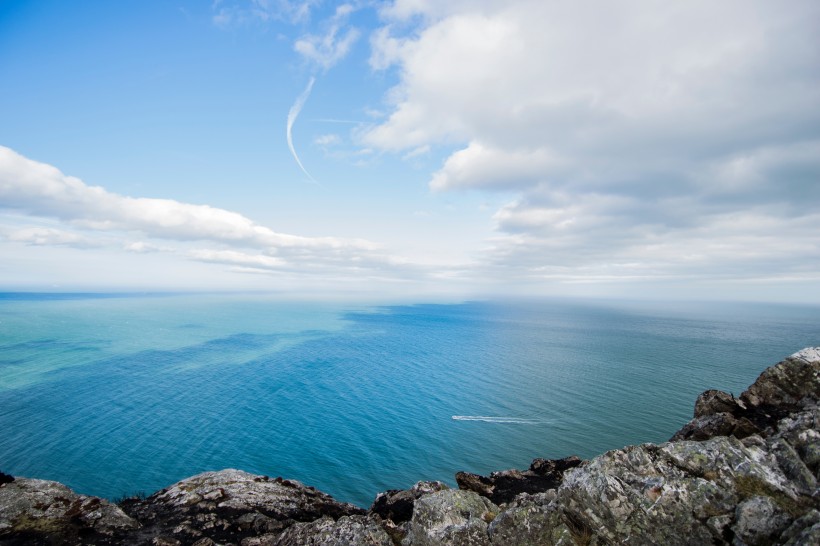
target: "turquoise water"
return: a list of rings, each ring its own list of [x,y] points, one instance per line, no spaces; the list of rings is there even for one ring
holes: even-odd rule
[[[451,482],[457,470],[480,472],[527,466],[534,457],[590,456],[629,444],[664,441],[691,416],[695,396],[709,387],[740,393],[768,366],[805,346],[820,345],[820,307],[752,304],[662,304],[576,301],[500,302],[379,307],[283,302],[262,296],[55,296],[0,294],[0,471],[62,481],[80,492],[112,498],[139,491],[151,492],[197,472],[232,467],[263,474],[293,478],[365,507],[379,490],[408,487],[422,478]]]

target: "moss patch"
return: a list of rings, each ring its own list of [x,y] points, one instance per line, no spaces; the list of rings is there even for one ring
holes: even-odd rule
[[[796,518],[804,513],[806,508],[799,502],[793,499],[784,493],[775,489],[767,483],[757,477],[749,475],[743,475],[737,477],[735,481],[736,490],[740,498],[743,500],[758,496],[765,496],[771,498],[777,505],[791,516]]]

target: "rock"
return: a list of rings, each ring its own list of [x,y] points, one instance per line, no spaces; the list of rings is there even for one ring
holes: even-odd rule
[[[815,452],[817,424],[820,419],[816,395],[801,402],[805,410],[785,417],[768,428],[767,436],[752,435],[741,441],[733,436],[718,436],[702,441],[677,441],[659,445],[645,444],[608,452],[567,473],[553,500],[547,502],[533,498],[524,503],[514,503],[499,515],[489,530],[492,537],[515,537],[510,520],[527,521],[528,531],[549,544],[570,532],[576,540],[590,544],[628,543],[647,544],[772,544],[794,539],[795,544],[810,544],[820,530],[820,524],[812,518],[820,503],[817,481],[808,464]]]
[[[13,476],[0,472],[0,486],[4,484],[13,482],[15,479]]]
[[[585,461],[576,456],[570,456],[560,459],[549,459],[537,458],[533,460],[530,466],[529,471],[542,476],[552,476],[556,478],[562,478],[564,472],[580,465]]]
[[[138,523],[127,515],[117,506],[99,498],[79,495],[64,485],[57,482],[23,478],[17,478],[12,481],[7,481],[0,486],[0,543],[7,544],[43,543],[64,544],[97,544],[108,543],[139,527]]]
[[[737,541],[750,546],[759,546],[771,544],[775,541],[790,523],[790,519],[783,511],[769,496],[755,496],[738,505],[735,514],[736,523],[733,528]]]
[[[541,545],[539,544],[564,545],[570,546],[577,543],[572,530],[566,523],[559,507],[550,502],[555,499],[554,491],[534,495],[522,494],[493,520],[488,528],[491,544],[516,546],[523,544]]]
[[[384,520],[389,520],[396,524],[408,521],[412,518],[414,504],[417,499],[426,494],[443,490],[450,488],[443,483],[438,481],[423,481],[416,483],[410,490],[388,490],[377,495],[369,510],[369,514],[376,514]]]
[[[789,443],[786,439],[780,437],[771,442],[771,451],[775,456],[780,467],[784,473],[791,481],[799,492],[804,495],[812,495],[817,489],[818,482],[816,478],[803,461],[798,453]]]
[[[735,399],[731,394],[718,390],[710,389],[699,395],[695,403],[694,416],[695,418],[722,413],[728,413],[733,414],[746,408],[741,401]]]
[[[766,369],[749,388],[737,399],[725,392],[709,390],[701,394],[696,401],[694,414],[695,418],[673,435],[671,440],[704,440],[717,436],[732,436],[743,438],[756,434],[768,435],[772,433],[772,428],[779,420],[816,402],[820,393],[820,348],[808,348],[795,353],[776,365]]]
[[[718,413],[716,414],[702,415],[694,419],[673,435],[669,440],[673,441],[690,440],[703,441],[718,436],[733,436],[741,439],[752,435],[761,432],[753,423],[744,417],[738,418],[729,413]]]
[[[309,523],[298,523],[289,527],[274,541],[269,544],[273,546],[394,546],[391,538],[378,523],[364,516],[344,516],[335,521],[330,518],[324,517]]]
[[[577,533],[598,537],[604,542],[618,543],[633,537],[641,537],[642,543],[673,544],[689,543],[694,544],[713,543],[713,530],[706,524],[709,518],[731,512],[735,506],[732,492],[690,470],[680,468],[677,461],[689,455],[705,461],[696,450],[704,444],[693,442],[680,442],[692,445],[683,453],[672,455],[662,449],[674,444],[632,446],[597,457],[584,467],[568,473],[558,491],[555,503],[573,523]]]
[[[444,490],[426,495],[417,500],[407,534],[401,544],[409,546],[436,546],[443,545],[460,546],[465,545],[477,546],[490,544],[487,531],[488,523],[494,519],[499,511],[499,507],[475,492],[463,490]]]
[[[752,407],[769,407],[783,409],[794,409],[801,405],[804,400],[816,400],[820,391],[820,347],[803,349],[774,366],[766,369],[741,397],[745,404]]]
[[[779,539],[783,544],[791,546],[816,544],[820,544],[820,511],[813,510],[794,521],[788,529],[782,533]]]
[[[808,469],[812,472],[816,479],[820,480],[820,409],[816,406],[800,412],[794,413],[782,419],[778,424],[778,435],[788,442],[792,446]]]
[[[365,511],[352,505],[338,502],[330,496],[296,481],[270,478],[232,469],[215,472],[207,472],[183,480],[144,499],[124,503],[125,511],[145,525],[141,534],[143,538],[172,538],[187,543],[206,537],[220,543],[228,542],[237,543],[244,538],[278,533],[296,522],[309,522],[326,516],[335,519],[345,516],[360,515]]]
[[[579,465],[583,462],[576,456],[556,460],[534,459],[528,471],[509,470],[490,473],[490,477],[464,472],[458,472],[455,478],[460,489],[473,491],[488,498],[496,504],[508,503],[521,493],[533,494],[540,493],[556,488],[561,482],[565,471]]]

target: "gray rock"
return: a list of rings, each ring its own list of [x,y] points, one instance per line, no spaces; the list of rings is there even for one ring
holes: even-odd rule
[[[616,543],[627,542],[666,544],[704,544],[714,542],[714,528],[706,523],[710,518],[732,512],[735,505],[733,492],[706,478],[679,466],[673,456],[664,449],[676,444],[657,446],[646,444],[609,452],[592,460],[588,465],[568,473],[557,493],[556,504],[573,524],[577,533],[593,535],[599,541]],[[696,451],[702,443],[686,442],[694,450],[687,455],[704,456]]]
[[[556,500],[535,512],[542,514],[542,535],[549,536],[549,525],[571,524],[576,533],[590,533],[589,543],[687,544],[730,543],[734,535],[736,544],[758,544],[779,542],[779,535],[796,519],[818,506],[816,482],[813,489],[796,450],[791,450],[780,434],[776,433],[769,438],[751,437],[744,442],[732,437],[716,437],[702,442],[690,441],[671,442],[659,445],[646,444],[609,452],[568,473],[556,493]],[[800,426],[812,426],[812,422],[803,418],[788,418],[780,426],[787,434],[800,436]],[[504,521],[508,514],[498,515],[499,522]],[[563,520],[553,514],[563,514]]]
[[[365,514],[363,510],[352,505],[338,502],[329,495],[295,481],[256,475],[237,470],[229,469],[216,472],[207,472],[185,479],[142,500],[124,503],[125,510],[145,526],[141,533],[141,540],[173,538],[188,543],[206,537],[220,543],[238,543],[244,538],[278,533],[296,522],[309,522],[326,516],[336,519],[345,516]]]
[[[816,510],[812,510],[794,521],[780,536],[780,541],[784,544],[790,546],[804,546],[820,544],[820,511]]]
[[[64,485],[57,482],[34,479],[18,478],[0,485],[0,541],[13,540],[44,540],[57,544],[93,544],[106,542],[139,527],[138,523],[127,515],[117,506],[103,499],[77,494]]]
[[[820,348],[806,348],[790,356],[783,361],[763,371],[756,381],[741,395],[741,399],[748,407],[760,407],[796,408],[805,400],[812,400],[816,401],[820,392]]]
[[[298,523],[289,527],[270,544],[274,546],[393,546],[392,540],[382,527],[374,521],[364,516],[344,516],[335,521],[326,517],[307,523]]]
[[[551,492],[534,495],[522,494],[493,520],[488,528],[491,544],[501,546],[516,546],[552,544],[557,545],[573,545],[579,542],[580,536],[576,537],[572,530],[567,524],[558,506],[550,502],[555,499],[555,493]]]
[[[313,519],[326,515],[340,516],[344,515],[361,514],[362,510],[350,504],[338,502],[330,496],[297,481],[278,478],[272,479],[265,476],[254,475],[240,470],[228,469],[216,472],[207,472],[185,479],[151,496],[149,504],[158,506],[187,508],[194,507],[209,511],[213,509],[224,509],[239,512],[257,512],[279,520],[292,518],[298,520]]]
[[[787,440],[781,437],[777,437],[771,443],[771,450],[774,454],[781,469],[783,469],[784,473],[793,483],[796,489],[803,495],[812,495],[817,488],[817,479],[803,461],[797,451],[791,446]]]
[[[778,422],[777,429],[777,435],[785,440],[792,446],[808,469],[812,472],[816,480],[820,480],[820,408],[816,405],[804,410],[790,414]]]
[[[748,419],[744,417],[739,418],[730,413],[717,413],[698,416],[693,419],[671,437],[671,441],[691,440],[702,441],[718,436],[734,436],[738,438],[744,438],[760,432],[759,428]]]
[[[583,461],[576,456],[572,456],[561,459],[551,460],[538,458],[533,461],[527,471],[509,470],[494,472],[487,476],[464,472],[458,472],[455,477],[460,489],[473,491],[490,499],[493,503],[500,504],[511,502],[517,495],[524,493],[531,494],[541,493],[556,488],[561,482],[565,471],[580,465]]]
[[[769,496],[755,496],[739,504],[735,513],[736,524],[732,527],[735,534],[734,544],[738,546],[759,546],[772,544],[791,522],[789,517],[783,511]]]
[[[505,530],[504,538],[508,543],[514,536],[512,520],[528,523],[528,532],[533,531],[548,545],[558,539],[558,533],[570,531],[587,543],[686,544],[734,544],[812,543],[818,530],[815,520],[800,518],[817,510],[819,497],[816,481],[805,462],[814,452],[817,409],[816,405],[776,422],[769,437],[751,436],[742,441],[732,436],[715,437],[705,441],[683,441],[654,445],[633,446],[609,452],[568,473],[557,491],[555,500],[548,503],[515,504],[500,514],[491,527],[491,536],[496,536],[495,530]],[[795,449],[787,438],[802,440]]]
[[[439,481],[422,481],[416,483],[410,490],[390,490],[378,493],[369,510],[369,514],[376,514],[384,520],[389,520],[396,524],[408,521],[412,518],[415,501],[422,496],[429,493],[449,489],[447,485]]]
[[[401,544],[408,546],[438,546],[442,545],[463,546],[489,545],[488,523],[494,519],[500,511],[498,506],[474,492],[462,490],[445,490],[426,495],[417,500],[407,535]]]
[[[694,416],[696,418],[722,413],[735,413],[741,410],[745,409],[745,405],[730,394],[719,390],[710,389],[699,395],[695,403]]]
[[[820,394],[820,348],[807,348],[792,355],[776,365],[765,370],[749,388],[737,399],[726,393],[714,390],[706,391],[699,396],[695,406],[695,418],[672,436],[671,441],[688,440],[704,440],[717,436],[732,436],[743,438],[756,434],[767,436],[773,433],[775,424],[788,415],[815,405]]]

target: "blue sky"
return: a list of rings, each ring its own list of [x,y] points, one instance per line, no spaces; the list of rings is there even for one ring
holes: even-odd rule
[[[543,294],[820,301],[820,49],[816,36],[820,15],[816,1],[791,1],[788,11],[770,1],[571,3],[529,0],[429,2],[424,0],[341,3],[285,0],[24,2],[0,0],[0,288],[8,290],[155,290],[172,289],[268,290],[297,295],[426,298]]]

